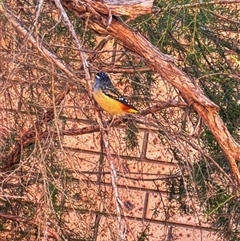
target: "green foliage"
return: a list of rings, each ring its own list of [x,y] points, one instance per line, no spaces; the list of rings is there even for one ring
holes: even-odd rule
[[[187,193],[189,193],[191,186],[189,185],[187,190],[185,184],[184,186],[184,182],[183,178],[174,178],[174,179],[167,181],[168,188],[169,192],[169,200],[170,202],[174,200],[176,200],[179,205],[180,211],[182,213],[187,214],[191,213],[191,211],[188,204],[186,200],[187,197]]]
[[[134,120],[130,119],[127,122],[127,127],[125,131],[125,137],[124,139],[126,143],[126,149],[133,150],[138,146],[138,138],[137,134],[138,132],[138,128]]]
[[[138,234],[137,239],[139,241],[148,241],[149,239],[149,235],[150,237],[149,232],[149,226],[146,226],[142,232]]]
[[[42,219],[61,229],[61,239],[91,240],[88,226],[98,228],[94,223],[87,224],[84,216],[86,212],[94,212],[105,217],[111,216],[111,207],[104,207],[99,211],[96,204],[97,201],[104,203],[109,197],[106,189],[101,200],[95,200],[101,196],[96,190],[96,186],[100,187],[105,177],[96,184],[91,182],[89,175],[90,171],[83,173],[66,171],[62,159],[72,161],[76,156],[67,156],[59,139],[62,138],[61,129],[67,128],[68,120],[80,116],[79,112],[84,114],[85,119],[78,118],[78,125],[94,123],[91,105],[91,94],[85,80],[79,83],[68,78],[62,71],[54,69],[44,57],[39,57],[39,52],[19,35],[12,36],[12,27],[1,14],[1,31],[5,33],[3,39],[5,44],[1,51],[6,50],[6,62],[11,62],[11,73],[13,65],[18,71],[8,74],[8,67],[0,66],[3,89],[11,85],[15,91],[11,100],[5,104],[7,114],[16,109],[11,120],[13,128],[0,149],[1,154],[9,153],[27,124],[34,127],[35,120],[40,120],[45,107],[53,105],[53,97],[66,82],[72,86],[72,109],[62,117],[62,113],[54,113],[56,118],[43,125],[42,129],[49,131],[49,135],[40,140],[36,133],[36,143],[28,146],[21,154],[22,163],[10,175],[6,174],[6,182],[13,176],[13,181],[8,183],[8,195],[17,198],[9,201],[0,201],[0,211],[31,219],[39,216],[35,203],[45,208]],[[228,4],[218,4],[213,1],[170,0],[170,1],[157,0],[153,3],[159,8],[159,12],[140,17],[129,23],[140,32],[161,51],[174,57],[178,66],[200,86],[208,97],[220,107],[220,114],[228,129],[236,140],[240,140],[240,116],[239,53],[239,6]],[[181,214],[197,214],[189,203],[189,199],[199,205],[202,213],[227,241],[239,241],[240,217],[239,187],[230,182],[226,175],[230,175],[228,161],[209,130],[202,128],[197,140],[201,149],[191,153],[185,146],[189,144],[188,137],[189,112],[185,111],[187,118],[175,117],[169,109],[156,114],[151,120],[154,124],[154,128],[159,130],[158,137],[162,146],[170,149],[174,161],[178,162],[180,173],[178,177],[169,179],[166,183],[170,202],[177,203]],[[72,13],[67,12],[77,34],[88,54],[88,61],[92,72],[103,70],[109,72],[117,70],[122,85],[127,88],[130,86],[133,104],[138,108],[152,106],[151,99],[159,100],[156,96],[158,80],[153,72],[145,66],[144,60],[131,53],[115,40],[104,36],[103,45],[99,44],[98,36],[88,29],[88,25]],[[22,0],[20,1],[6,1],[5,6],[12,11],[21,21],[21,25],[36,37],[40,44],[56,55],[66,67],[79,76],[84,76],[82,65],[74,40],[54,4],[45,0],[38,20],[36,17],[39,1]],[[139,133],[138,124],[130,117],[126,124],[125,139],[126,151],[139,148]],[[17,240],[24,240],[31,231],[36,238],[40,231],[36,227],[24,228],[15,223],[11,228],[17,232]],[[64,218],[70,207],[73,209],[79,221],[82,225],[77,232]],[[21,199],[32,188],[41,191],[42,198],[25,202]],[[140,241],[149,240],[150,227],[146,226],[136,238]],[[182,149],[176,147],[177,140],[187,141]],[[166,99],[172,100],[173,87],[169,88]],[[9,228],[1,220],[0,231]],[[153,209],[155,217],[159,216],[160,208]],[[92,171],[96,172],[92,160],[88,163]],[[212,157],[215,164],[205,157],[203,152]],[[84,178],[82,182],[75,178],[77,174]],[[64,158],[56,154],[57,147],[61,152]],[[78,104],[86,97],[86,101],[82,107]],[[80,166],[82,158],[76,157]],[[52,136],[53,132],[58,135],[58,139]],[[91,148],[95,149],[98,139]],[[179,134],[183,138],[176,140]],[[51,86],[54,78],[55,86]],[[178,94],[176,99],[182,99]],[[14,107],[15,100],[18,106]],[[15,82],[17,76],[21,77]]]
[[[239,103],[240,97],[239,72],[239,55],[240,51],[238,38],[239,26],[238,18],[240,9],[235,6],[195,2],[191,1],[162,1],[160,0],[155,2],[160,9],[158,14],[151,16],[144,16],[140,22],[135,20],[132,25],[147,36],[151,41],[156,46],[164,52],[176,57],[178,63],[182,68],[196,83],[200,85],[208,97],[220,107],[220,114],[228,129],[236,140],[240,140],[239,123],[240,125],[240,108]],[[188,212],[186,199],[187,197],[196,195],[208,219],[212,221],[214,226],[222,231],[222,236],[228,240],[239,240],[239,196],[238,188],[234,186],[230,187],[223,184],[228,183],[223,174],[212,164],[210,160],[199,160],[194,163],[189,164],[187,161],[175,154],[175,158],[179,163],[179,165],[185,178],[174,179],[167,182],[169,190],[169,200],[176,200],[180,205],[181,209],[184,213]],[[206,127],[201,135],[204,151],[208,152],[226,173],[230,173],[228,162],[212,134]]]
[[[220,231],[219,235],[225,239],[233,241],[240,239],[235,239],[239,234],[240,208],[239,195],[239,191],[234,189],[234,187],[223,185],[224,181],[227,182],[224,176],[218,173],[214,166],[203,160],[193,164],[191,172],[191,178],[176,178],[168,180],[167,184],[169,188],[169,200],[171,201],[175,200],[179,204],[180,210],[184,213],[188,213],[192,211],[187,201],[186,201],[189,196],[199,201],[200,206],[208,221],[212,222],[212,225]],[[186,172],[186,168],[182,168],[182,173]]]

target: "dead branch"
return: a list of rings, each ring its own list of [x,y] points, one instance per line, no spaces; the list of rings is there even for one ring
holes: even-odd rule
[[[78,38],[73,26],[70,21],[67,14],[64,9],[60,1],[61,0],[54,0],[55,3],[61,13],[61,14],[63,17],[64,21],[68,28],[71,34],[72,35],[78,50],[83,64],[83,67],[85,74],[86,79],[89,80],[91,79],[90,76],[88,63],[86,59],[87,59],[86,53],[84,51],[80,51],[82,50],[82,45],[79,39]],[[91,89],[89,85],[89,90]]]
[[[39,226],[36,222],[32,220],[28,220],[24,218],[14,215],[6,213],[1,213],[0,211],[0,218],[2,219],[6,219],[11,220],[15,222],[21,222],[26,223],[30,225],[35,227],[39,227],[40,229],[41,231],[41,226],[40,228]],[[51,236],[57,240],[58,241],[60,241],[61,240],[57,232],[51,228],[48,228],[47,231],[49,234]]]
[[[10,154],[6,155],[4,159],[4,166],[3,166],[2,170],[6,170],[10,168],[14,165],[20,162],[21,155],[24,148],[36,142],[36,141],[43,132],[43,126],[54,118],[54,107],[50,107],[50,108],[43,110],[42,117],[34,123],[34,125],[30,128],[29,128],[27,132],[23,134],[23,136],[18,140]],[[54,106],[56,106],[60,104],[70,90],[70,86],[65,86],[67,87],[64,87],[63,91],[59,93],[55,100]],[[46,138],[49,134],[48,132],[48,135],[44,137]]]
[[[117,240],[123,240],[125,239],[125,235],[124,230],[122,217],[121,212],[121,200],[119,196],[118,188],[117,183],[117,172],[114,164],[112,155],[111,154],[109,140],[108,132],[107,132],[103,130],[102,132],[102,136],[108,162],[110,167],[111,177],[111,181],[114,195],[115,201],[116,210],[117,220],[117,224],[118,236]]]
[[[60,69],[70,78],[74,80],[80,80],[72,73],[74,72],[68,69],[70,68],[66,68],[65,64],[54,54],[48,50],[35,39],[30,33],[30,32],[25,29],[22,25],[20,20],[15,16],[7,9],[4,8],[2,4],[0,4],[0,12],[3,13],[8,20],[13,26],[16,30],[21,36],[26,38],[46,59],[48,61],[51,63],[53,63]]]

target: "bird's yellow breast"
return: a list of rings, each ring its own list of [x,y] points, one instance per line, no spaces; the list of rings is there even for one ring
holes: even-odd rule
[[[100,106],[106,111],[113,115],[115,114],[132,113],[137,113],[138,111],[126,105],[125,105],[119,101],[109,97],[106,95],[100,90],[96,91],[93,93],[94,98],[99,105]]]

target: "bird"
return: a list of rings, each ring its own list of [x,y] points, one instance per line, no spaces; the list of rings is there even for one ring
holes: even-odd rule
[[[129,113],[133,113],[134,114],[139,113],[138,109],[133,106],[114,86],[106,72],[100,72],[95,75],[93,90],[93,96],[95,100],[102,109],[106,111],[112,115]]]

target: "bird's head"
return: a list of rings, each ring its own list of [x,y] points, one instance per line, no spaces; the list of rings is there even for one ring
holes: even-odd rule
[[[113,84],[112,83],[109,77],[106,73],[102,72],[100,72],[95,75],[94,84],[94,89],[96,88],[98,88],[96,89],[101,88],[102,85],[108,86]]]

